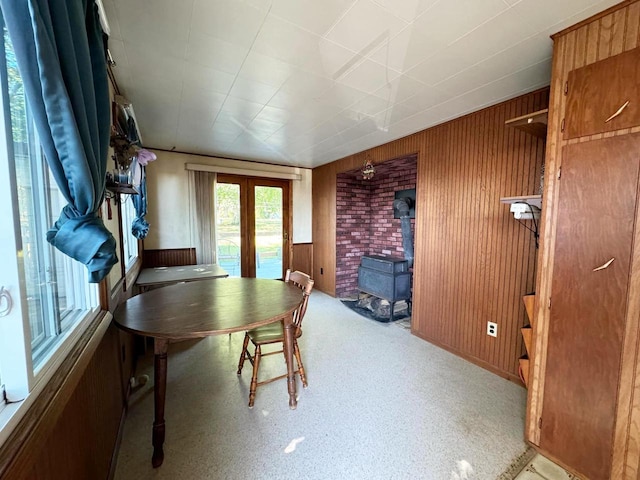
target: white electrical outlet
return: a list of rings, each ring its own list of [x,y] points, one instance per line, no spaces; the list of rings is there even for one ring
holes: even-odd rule
[[[487,322],[487,335],[494,337],[497,337],[497,333],[498,327],[497,323],[493,322]]]

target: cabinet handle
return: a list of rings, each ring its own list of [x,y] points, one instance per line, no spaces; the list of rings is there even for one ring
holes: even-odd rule
[[[615,258],[611,258],[609,261],[597,268],[593,269],[593,273],[594,272],[606,269],[607,268],[614,262]]]
[[[617,111],[606,120],[605,119],[605,123],[607,123],[622,113],[625,108],[629,105],[630,101],[629,100],[621,106]]]

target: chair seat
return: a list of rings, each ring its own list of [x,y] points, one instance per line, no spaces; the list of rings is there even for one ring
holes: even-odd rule
[[[284,330],[282,322],[278,322],[276,323],[267,325],[253,329],[247,332],[250,338],[254,344],[262,344],[280,342],[284,341]]]
[[[280,342],[284,342],[284,330],[282,322],[279,322],[274,324],[270,324],[253,329],[247,332],[252,342],[256,345],[260,345]],[[301,330],[298,329],[294,338],[299,338],[301,335]]]

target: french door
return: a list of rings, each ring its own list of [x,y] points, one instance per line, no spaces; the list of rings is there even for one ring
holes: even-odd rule
[[[290,213],[290,181],[274,179],[218,174],[216,182],[216,228],[217,258],[218,264],[233,276],[279,279],[284,277],[284,273],[289,263]]]

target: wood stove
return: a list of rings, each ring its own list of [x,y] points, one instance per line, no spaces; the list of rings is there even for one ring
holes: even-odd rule
[[[358,289],[361,291],[385,300],[390,301],[390,317],[389,321],[393,321],[394,310],[394,306],[397,301],[404,300],[410,305],[411,293],[411,274],[407,260],[395,257],[372,256],[363,256],[358,270]]]

